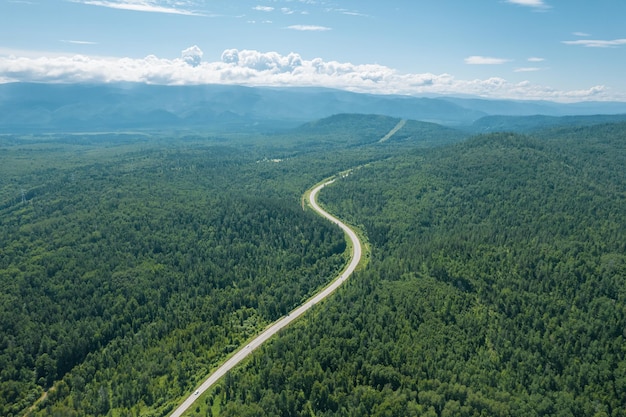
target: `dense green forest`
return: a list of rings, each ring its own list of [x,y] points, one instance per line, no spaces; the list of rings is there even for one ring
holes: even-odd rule
[[[186,133],[50,134],[0,136],[0,405],[0,415],[20,415],[35,403],[30,415],[164,415],[216,365],[272,321],[285,314],[329,281],[344,265],[347,258],[345,239],[339,229],[302,208],[302,192],[323,178],[357,164],[366,163],[389,154],[382,148],[354,150],[381,139],[400,119],[351,115],[341,115],[287,132],[266,135]],[[416,137],[422,131],[438,130],[436,125],[414,123],[415,144],[406,146],[432,146],[433,136]],[[442,143],[460,138],[457,134],[442,138]]]
[[[529,136],[501,133],[474,137],[463,142],[464,134],[432,124],[409,121],[390,140],[378,141],[401,120],[371,116],[339,115],[284,133],[257,135],[189,133],[0,136],[0,415],[63,416],[164,416],[220,362],[270,322],[281,317],[333,277],[348,257],[341,231],[302,207],[302,192],[323,178],[354,167],[360,167],[321,192],[320,199],[328,210],[363,230],[372,248],[369,267],[266,346],[199,400],[188,415],[257,416],[453,416],[531,416],[535,415],[624,416],[626,400],[626,172],[626,124],[550,129]]]
[[[341,232],[302,208],[299,200],[306,178],[283,174],[281,163],[258,159],[260,154],[218,144],[165,147],[140,144],[148,150],[91,148],[73,149],[58,141],[10,149],[4,164],[2,211],[0,222],[0,286],[0,415],[15,415],[55,384],[40,415],[105,415],[110,410],[163,414],[212,367],[268,323],[280,317],[321,286],[343,266],[345,243]],[[83,153],[88,162],[80,162],[75,152]]]
[[[364,229],[372,245],[372,258],[367,270],[354,277],[338,294],[261,350],[243,367],[231,373],[190,415],[253,416],[622,416],[626,415],[626,197],[626,123],[569,129],[556,128],[533,137],[504,133],[476,137],[460,144],[434,150],[416,151],[370,164],[324,190],[320,197],[328,209]]]

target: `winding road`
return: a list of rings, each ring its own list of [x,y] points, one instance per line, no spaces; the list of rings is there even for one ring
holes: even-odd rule
[[[312,208],[320,215],[339,226],[346,233],[352,244],[352,257],[349,264],[338,277],[333,280],[330,284],[287,315],[278,320],[268,327],[247,345],[238,351],[218,368],[189,396],[185,400],[170,416],[179,417],[183,415],[201,395],[212,386],[229,371],[247,357],[258,347],[274,335],[299,317],[312,307],[330,295],[354,272],[362,257],[362,245],[357,235],[352,229],[335,217],[324,210],[317,204],[316,197],[321,189],[335,181],[334,177],[314,187],[309,194],[309,202]]]

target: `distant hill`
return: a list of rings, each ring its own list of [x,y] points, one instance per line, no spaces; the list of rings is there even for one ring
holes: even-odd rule
[[[542,115],[526,116],[486,116],[473,123],[468,129],[475,133],[485,133],[499,131],[512,131],[521,133],[525,133],[560,126],[588,126],[607,123],[613,123],[626,121],[626,114],[618,114],[614,115],[604,114],[603,115],[575,116],[562,116],[558,117]]]
[[[414,144],[418,143],[421,147],[432,146],[437,146],[456,142],[466,138],[468,135],[463,131],[449,127],[427,122],[412,120],[408,120],[405,125],[392,136],[388,141],[393,144],[402,143],[410,143]]]
[[[293,146],[324,147],[331,144],[334,146],[347,147],[386,142],[386,144],[396,147],[400,144],[411,147],[437,146],[459,141],[469,136],[468,132],[440,125],[435,123],[404,119],[381,115],[367,114],[339,114],[306,123],[294,129],[285,131],[283,135],[289,136],[289,141]],[[401,127],[391,136],[386,139],[386,135],[399,125]]]
[[[398,123],[401,119],[388,116],[380,115],[348,114],[337,114],[331,116],[306,123],[298,127],[295,131],[301,133],[309,135],[322,135],[331,134],[335,135],[340,134],[358,132],[359,135],[368,137],[368,141],[372,142],[381,138]]]
[[[626,113],[626,103],[592,103],[564,104],[544,102],[525,102],[444,97],[427,98],[406,96],[362,94],[323,88],[271,88],[222,85],[184,86],[163,86],[127,83],[111,84],[57,84],[9,83],[0,85],[0,132],[92,131],[151,130],[173,129],[182,130],[208,129],[221,131],[272,130],[295,127],[303,123],[343,113],[378,114],[391,117],[424,121],[450,126],[469,126],[485,116],[496,115],[523,116],[537,114],[551,116]]]

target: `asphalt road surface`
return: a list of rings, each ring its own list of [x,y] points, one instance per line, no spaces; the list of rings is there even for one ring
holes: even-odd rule
[[[249,355],[258,347],[282,329],[298,318],[313,306],[332,294],[355,270],[362,256],[362,245],[355,232],[339,220],[322,209],[316,202],[317,195],[321,189],[335,181],[331,179],[314,188],[310,193],[309,200],[310,204],[315,211],[344,230],[352,243],[352,258],[347,268],[326,287],[287,315],[272,324],[247,345],[238,351],[210,375],[170,416],[179,417],[183,415],[201,395],[213,385],[229,371]]]

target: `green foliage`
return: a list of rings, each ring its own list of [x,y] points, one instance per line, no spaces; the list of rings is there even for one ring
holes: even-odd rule
[[[20,175],[5,164],[0,225],[0,415],[16,415],[51,387],[46,399],[32,415],[64,414],[97,415],[135,413],[161,415],[173,407],[173,401],[189,391],[213,367],[265,326],[291,310],[329,280],[345,264],[345,241],[341,231],[301,208],[299,198],[307,178],[285,175],[279,163],[260,161],[258,153],[208,142],[173,147],[147,143],[114,146],[119,155],[110,155],[103,147],[83,144],[88,152],[102,152],[81,162],[66,144],[51,153],[67,159],[53,161],[40,150],[41,143],[22,144],[26,149],[9,148],[7,158]],[[24,168],[28,155],[45,162],[43,169]],[[27,188],[22,199],[21,185]]]
[[[223,415],[232,415],[242,407],[261,406],[267,416],[406,415],[459,416],[537,416],[541,415],[624,416],[626,353],[624,349],[626,314],[626,172],[626,124],[551,131],[538,138],[507,134],[480,136],[458,145],[424,152],[412,152],[369,165],[325,188],[320,197],[327,208],[350,222],[363,225],[373,245],[369,269],[355,276],[335,297],[316,308],[314,314],[265,347],[244,368],[236,370],[228,380],[228,397],[224,399]]]
[[[340,415],[383,416],[624,416],[626,381],[625,323],[626,277],[626,124],[548,130],[530,137],[505,133],[479,136],[457,145],[419,150],[460,140],[460,133],[410,121],[384,144],[378,140],[399,121],[342,115],[321,124],[349,123],[347,130],[296,130],[289,135],[152,137],[127,135],[2,137],[0,160],[0,415],[60,415],[163,416],[213,368],[259,330],[294,307],[333,276],[346,263],[345,244],[341,231],[301,207],[301,193],[323,177],[361,166],[322,191],[320,198],[328,210],[365,231],[372,247],[372,260],[333,296],[253,354],[243,366],[230,373],[190,411],[189,415],[331,416]],[[47,396],[27,412],[44,391]]]

